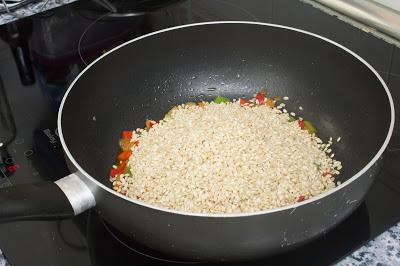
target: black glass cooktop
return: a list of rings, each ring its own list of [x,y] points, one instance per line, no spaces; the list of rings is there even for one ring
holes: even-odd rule
[[[43,180],[55,180],[69,173],[60,145],[56,129],[57,109],[68,85],[86,65],[104,52],[130,39],[155,30],[188,23],[216,20],[245,20],[269,22],[302,28],[330,38],[354,50],[374,66],[388,84],[397,105],[399,93],[394,89],[400,85],[400,56],[399,49],[349,25],[319,11],[299,1],[261,0],[248,1],[244,0],[162,1],[84,0],[0,27],[0,150],[1,154],[0,169],[0,187]],[[11,265],[139,265],[206,264],[203,262],[187,262],[160,254],[131,242],[104,221],[95,212],[87,212],[71,220],[57,221],[16,222],[0,225],[0,247]],[[260,261],[245,262],[241,265],[322,265],[335,263],[400,220],[400,203],[399,155],[398,131],[396,127],[393,139],[384,156],[383,168],[364,202],[349,218],[332,231],[323,236],[287,253]]]

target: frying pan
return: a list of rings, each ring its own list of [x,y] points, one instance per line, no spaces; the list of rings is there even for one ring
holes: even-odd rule
[[[61,104],[58,119],[58,131],[72,174],[57,181],[14,186],[0,190],[0,221],[67,218],[93,207],[109,223],[135,241],[153,249],[179,258],[213,261],[241,260],[271,255],[287,250],[326,233],[352,213],[362,201],[379,170],[382,156],[392,134],[394,123],[394,106],[389,90],[380,76],[366,61],[350,50],[328,39],[305,31],[278,25],[249,22],[210,22],[176,27],[155,32],[130,41],[106,53],[86,68],[71,84]],[[219,94],[230,98],[249,97],[259,89],[266,89],[270,96],[289,96],[288,107],[315,124],[322,139],[341,137],[341,142],[333,144],[336,156],[343,164],[342,172],[337,178],[342,184],[327,192],[302,202],[280,208],[252,213],[212,214],[191,213],[160,208],[118,194],[111,189],[107,173],[118,152],[118,140],[122,130],[142,127],[146,118],[159,119],[173,106],[190,101],[210,100]],[[300,105],[304,111],[297,111]]]

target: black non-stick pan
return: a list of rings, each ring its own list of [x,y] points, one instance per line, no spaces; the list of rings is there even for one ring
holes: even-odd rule
[[[16,186],[0,190],[0,220],[5,221],[24,219],[58,219],[75,215],[93,207],[108,222],[132,239],[144,245],[173,256],[198,260],[239,260],[266,256],[287,250],[319,236],[332,228],[352,213],[362,201],[379,169],[381,158],[391,136],[394,123],[394,107],[389,91],[382,79],[368,63],[353,52],[332,41],[317,35],[296,29],[277,25],[247,22],[212,22],[182,26],[155,32],[125,43],[102,56],[84,70],[68,89],[60,107],[58,125],[61,141],[73,174],[55,182]],[[299,203],[285,207],[253,213],[211,214],[188,213],[161,208],[122,196],[111,189],[107,173],[118,152],[118,141],[121,131],[143,127],[146,118],[160,119],[172,106],[190,101],[210,100],[219,94],[230,98],[250,97],[259,89],[266,89],[269,95],[290,97],[288,109],[303,107],[301,115],[316,124],[320,138],[341,137],[341,141],[334,146],[336,157],[344,164],[338,179],[342,184],[328,192]]]

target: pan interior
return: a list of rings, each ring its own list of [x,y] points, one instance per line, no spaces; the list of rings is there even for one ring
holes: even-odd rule
[[[230,98],[250,97],[257,91],[265,88],[269,96],[288,96],[287,109],[295,112],[316,125],[320,137],[325,141],[331,136],[335,140],[341,136],[341,141],[334,144],[333,149],[337,159],[342,161],[343,168],[338,180],[345,181],[363,168],[376,154],[386,138],[390,124],[390,104],[382,84],[369,68],[343,49],[316,37],[287,29],[255,24],[225,24],[221,23],[182,28],[153,35],[124,46],[103,58],[86,71],[75,83],[66,100],[62,111],[61,124],[66,145],[77,163],[88,173],[105,185],[110,186],[107,174],[118,153],[118,141],[121,131],[143,127],[146,118],[159,119],[173,106],[190,101],[210,100],[219,94]],[[303,111],[299,111],[299,106],[303,106]]]

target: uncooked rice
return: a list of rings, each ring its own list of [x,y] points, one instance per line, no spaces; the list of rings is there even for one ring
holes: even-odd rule
[[[122,186],[127,192],[127,196],[157,206],[175,210],[198,213],[239,213],[260,211],[285,206],[320,194],[335,187],[334,177],[342,167],[340,162],[333,159],[327,154],[332,141],[326,144],[314,135],[300,129],[297,122],[288,122],[289,115],[276,108],[260,107],[242,107],[237,102],[220,104],[206,103],[204,107],[180,105],[172,112],[170,116],[156,124],[148,131],[138,128],[131,141],[139,140],[141,144],[132,148],[133,153],[128,162],[131,174],[120,178]]]

